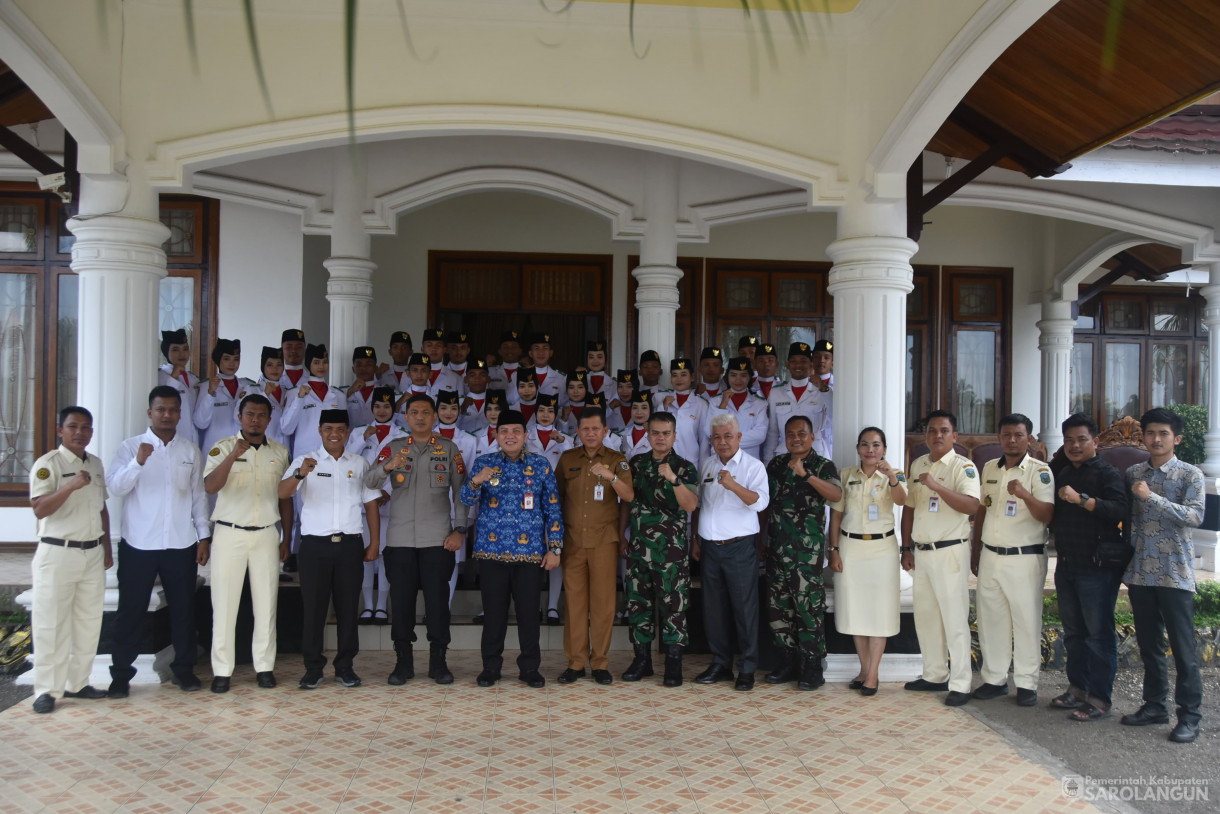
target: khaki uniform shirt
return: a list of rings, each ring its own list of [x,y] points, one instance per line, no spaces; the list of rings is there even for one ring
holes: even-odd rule
[[[1033,516],[1024,500],[1008,494],[1007,483],[1017,479],[1037,500],[1053,504],[1055,495],[1054,480],[1048,465],[1027,454],[1016,467],[1003,468],[1004,458],[993,460],[984,465],[982,475],[982,502],[985,509],[982,538],[983,543],[999,548],[1018,547],[1041,544],[1046,541],[1047,527]],[[1014,504],[1010,509],[1009,500]]]
[[[280,521],[278,486],[291,461],[288,449],[283,445],[269,438],[256,449],[253,445],[233,463],[224,487],[216,495],[216,502],[211,518],[213,522],[221,521],[239,526],[262,528],[273,525]],[[207,453],[204,473],[205,479],[232,451],[240,435],[235,435],[219,440]]]
[[[854,534],[883,534],[894,529],[894,508],[896,504],[893,500],[888,478],[882,471],[875,471],[871,477],[865,477],[861,467],[853,466],[840,471],[840,477],[843,493],[841,500],[831,504],[831,509],[843,513],[839,530]],[[904,473],[896,471],[899,487],[905,495],[908,489]],[[870,520],[869,505],[877,505],[875,520]],[[832,546],[838,543],[831,541]]]
[[[389,441],[389,458],[405,447],[408,452],[405,466],[387,473],[391,491],[389,527],[382,531],[383,547],[440,547],[451,530],[450,511],[452,506],[455,526],[466,526],[468,507],[460,501],[462,487],[468,475],[465,462],[456,443],[436,433],[418,438],[410,435]],[[370,467],[365,479],[365,487],[380,490],[388,479],[384,467],[386,460],[380,459]]]
[[[621,453],[603,446],[591,459],[582,445],[560,455],[555,471],[563,518],[565,547],[592,547],[602,544],[618,545],[621,540],[619,529],[619,500],[610,480],[593,475],[590,470],[594,464],[601,463],[610,469],[621,480],[632,483],[630,468],[627,460]],[[596,486],[602,485],[602,500],[596,500]]]
[[[971,460],[952,449],[938,461],[932,462],[930,455],[924,455],[913,462],[908,473],[908,498],[906,505],[914,508],[914,520],[912,528],[912,542],[929,543],[945,540],[969,538],[971,533],[970,516],[953,510],[941,496],[919,483],[919,476],[923,473],[928,473],[951,491],[977,498],[981,496],[977,469]],[[933,497],[938,498],[935,511],[931,511]]]
[[[105,484],[103,465],[98,457],[87,453],[83,460],[62,445],[37,459],[30,471],[30,497],[34,498],[53,494],[83,469],[91,474],[91,482],[83,488],[71,493],[58,511],[37,521],[38,536],[81,542],[98,540],[103,534],[101,514],[108,496]]]

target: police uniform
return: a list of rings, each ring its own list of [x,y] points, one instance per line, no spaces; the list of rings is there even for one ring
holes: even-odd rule
[[[99,642],[105,586],[105,553],[109,544],[103,522],[107,493],[103,463],[88,452],[83,460],[62,445],[34,461],[29,474],[30,499],[52,495],[83,470],[90,474],[89,483],[69,495],[58,511],[37,520],[38,545],[32,563],[33,598],[31,623],[34,654],[34,699],[47,695],[54,699],[86,688]]]
[[[830,418],[832,407],[832,400],[830,391],[823,391],[809,379],[799,380],[794,379],[777,388],[773,388],[768,399],[770,417],[765,441],[762,450],[765,461],[784,449],[785,423],[794,416],[801,415],[809,419],[815,436],[813,450],[823,457],[831,459],[833,443]],[[808,343],[796,342],[790,347],[789,357],[795,354],[811,357],[812,351]]]
[[[493,469],[494,476],[481,486],[468,478],[462,489],[461,502],[478,510],[473,558],[480,561],[480,587],[485,611],[481,645],[484,673],[480,680],[494,683],[500,675],[510,596],[515,606],[520,654],[517,663],[523,675],[537,671],[541,661],[539,641],[539,600],[543,573],[540,565],[546,552],[561,553],[564,531],[554,471],[544,457],[523,451],[515,461],[502,451],[482,455],[474,461],[472,472],[477,475],[485,467]]]
[[[196,444],[199,435],[193,423],[193,413],[199,380],[198,376],[184,369],[178,377],[173,376],[173,365],[167,363],[158,368],[158,385],[172,387],[178,391],[181,398],[181,410],[176,433]],[[173,344],[189,344],[185,328],[174,331],[162,331],[161,351],[168,358],[168,347]]]
[[[948,681],[949,691],[969,693],[971,688],[971,640],[969,626],[970,516],[955,511],[936,493],[919,483],[920,474],[928,473],[951,491],[978,498],[980,491],[977,469],[969,459],[950,449],[939,461],[933,462],[929,454],[920,457],[910,466],[908,506],[914,510],[911,541],[914,546],[913,597],[915,624],[923,660],[923,679],[934,684]]]
[[[455,554],[443,547],[446,538],[454,529],[465,530],[468,510],[459,497],[468,474],[465,461],[456,443],[435,433],[419,437],[412,434],[389,442],[389,458],[380,458],[366,477],[366,485],[380,488],[388,475],[391,488],[390,523],[384,535],[385,545],[384,555],[394,613],[391,622],[391,634],[399,661],[395,669],[408,666],[413,673],[412,648],[418,592],[423,591],[428,638],[433,661],[443,658],[450,642],[449,581],[455,566]],[[386,473],[385,465],[401,450],[406,452],[406,460],[402,467]]]
[[[376,375],[364,384],[361,388],[346,395],[346,408],[351,425],[367,425],[373,421],[372,410],[372,398],[376,383]],[[359,359],[371,359],[376,365],[377,359],[375,349],[369,346],[359,346],[353,352],[353,363]]]
[[[610,481],[592,474],[589,469],[596,463],[604,464],[617,478],[631,483],[630,465],[621,453],[602,447],[592,457],[583,446],[561,454],[556,473],[564,520],[564,587],[567,597],[567,616],[564,630],[565,652],[569,669],[580,671],[590,662],[593,670],[608,670],[608,656],[616,605],[615,582],[621,538],[619,528],[619,499]]]
[[[811,450],[802,461],[807,476],[801,479],[789,466],[793,453],[786,452],[777,456],[767,464],[770,499],[770,518],[768,524],[767,569],[769,601],[768,619],[777,648],[784,653],[793,667],[802,662],[802,682],[810,670],[820,676],[822,659],[826,654],[824,623],[826,605],[822,575],[825,541],[823,529],[826,501],[808,481],[808,477],[815,476],[831,484],[839,485],[838,473],[833,463]]]
[[[284,481],[294,481],[295,493],[301,497],[301,546],[298,554],[302,605],[302,652],[306,675],[303,686],[312,678],[319,680],[327,660],[323,654],[325,629],[332,599],[335,613],[337,644],[333,661],[336,677],[348,687],[360,682],[352,671],[354,659],[359,650],[358,618],[365,546],[361,530],[366,527],[368,506],[380,499],[380,482],[370,487],[365,480],[370,466],[364,457],[345,448],[337,458],[322,447],[295,457],[282,477]],[[346,421],[345,410],[323,411],[320,423],[336,424]],[[306,457],[316,460],[316,467],[307,474],[300,471]]]
[[[698,491],[698,471],[696,466],[671,450],[663,460],[657,460],[650,449],[633,456],[630,461],[635,498],[630,505],[626,598],[628,622],[633,643],[650,648],[657,637],[655,619],[659,612],[661,619],[661,643],[667,648],[684,647],[689,643],[687,621],[690,581],[690,572],[687,543],[688,513],[677,504],[676,489],[689,488],[693,493]],[[659,466],[668,463],[678,483],[672,485],[659,473]]]
[[[894,511],[895,504],[887,475],[879,470],[867,478],[860,466],[851,466],[840,472],[843,497],[830,507],[841,515],[839,539],[829,542],[838,546],[843,570],[834,575],[834,612],[836,629],[842,634],[876,637],[888,637],[898,634],[900,627],[900,576],[899,541],[895,530]],[[895,476],[905,497],[907,488],[905,475],[896,471]]]
[[[209,449],[220,439],[236,434],[240,429],[240,423],[237,418],[237,408],[242,397],[239,393],[250,392],[256,384],[247,378],[218,374],[219,380],[214,394],[210,392],[210,380],[204,380],[199,383],[193,417],[194,424],[201,432],[200,448]],[[212,353],[212,362],[217,365],[223,354],[239,355],[241,351],[241,341],[218,339]]]
[[[741,434],[740,447],[746,454],[764,461],[768,460],[761,457],[761,449],[767,436],[768,418],[767,401],[745,390],[740,392],[727,391],[720,396],[710,399],[704,432],[709,448],[712,429],[711,421],[717,414],[730,413],[736,417]],[[729,361],[729,371],[736,370],[750,372],[751,368],[748,361],[742,357],[736,357]],[[724,407],[720,407],[720,398],[727,394],[727,401]]]
[[[1014,684],[1019,688],[1036,690],[1041,666],[1042,600],[1048,564],[1045,549],[1047,529],[1030,511],[1024,500],[1009,494],[1007,484],[1015,479],[1039,501],[1054,504],[1055,488],[1049,465],[1026,454],[1016,466],[1006,468],[1004,457],[989,462],[983,467],[981,494],[985,511],[981,537],[983,545],[979,560],[976,602],[977,620],[982,658],[981,677],[986,684],[1007,686],[1008,663],[1013,665]]]
[[[211,518],[214,524],[210,563],[213,613],[212,668],[214,677],[231,677],[235,664],[235,625],[244,582],[248,572],[254,619],[252,646],[253,665],[257,673],[273,671],[277,650],[276,631],[280,534],[275,525],[281,521],[278,485],[291,460],[288,450],[276,441],[268,439],[257,448],[252,446],[234,461],[225,484],[218,492]],[[219,440],[208,452],[204,471],[205,479],[233,450],[241,435]]]

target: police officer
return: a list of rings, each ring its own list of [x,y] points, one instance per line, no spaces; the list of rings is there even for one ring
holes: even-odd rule
[[[215,526],[210,554],[213,615],[212,662],[214,693],[228,693],[235,662],[235,625],[243,587],[248,572],[254,619],[252,654],[259,688],[275,688],[274,667],[277,649],[276,626],[278,592],[278,564],[288,557],[293,525],[293,500],[278,498],[278,485],[291,460],[287,448],[265,435],[272,411],[266,397],[255,394],[247,396],[238,407],[242,426],[239,434],[218,441],[206,455],[204,486],[208,494],[217,496],[211,519]],[[276,532],[277,521],[283,532]]]
[[[557,680],[566,685],[584,676],[586,663],[591,663],[593,679],[602,685],[612,683],[608,660],[616,604],[615,580],[621,543],[618,502],[630,503],[634,496],[629,465],[623,454],[602,446],[607,432],[604,412],[586,407],[577,426],[582,445],[561,455],[556,475],[564,520],[564,587],[567,597],[567,615],[564,632],[567,667]]]
[[[902,518],[903,568],[914,571],[913,601],[916,630],[923,659],[923,677],[906,683],[904,689],[918,691],[949,691],[944,704],[958,707],[968,702],[971,685],[971,664],[968,585],[970,550],[966,543],[971,536],[970,519],[980,509],[978,472],[970,459],[957,453],[954,448],[957,436],[955,415],[939,410],[929,413],[925,436],[930,452],[912,462],[909,473],[910,488]]]
[[[821,457],[831,458],[832,444],[830,416],[831,412],[831,393],[820,389],[810,378],[813,350],[809,344],[802,342],[793,342],[789,347],[787,364],[790,377],[788,383],[770,390],[769,405],[770,417],[765,441],[762,448],[763,460],[768,460],[780,451],[784,440],[783,430],[789,418],[795,415],[802,415],[809,419],[815,436],[814,448]]]
[[[798,679],[798,690],[815,690],[824,683],[821,661],[826,652],[824,629],[825,599],[822,574],[825,540],[823,531],[826,503],[841,500],[842,490],[835,464],[813,451],[813,426],[807,417],[797,415],[789,418],[785,426],[786,453],[775,456],[767,466],[770,497],[766,557],[769,596],[768,617],[774,640],[782,654],[780,664],[764,677],[767,683],[778,684]]]
[[[398,686],[414,676],[413,650],[416,605],[418,593],[423,590],[430,654],[428,675],[439,684],[451,684],[454,676],[448,667],[446,653],[450,640],[449,581],[455,566],[455,552],[463,545],[466,529],[467,506],[459,498],[466,476],[466,465],[457,444],[433,431],[436,418],[435,404],[427,395],[417,394],[408,399],[406,414],[409,436],[389,442],[391,456],[366,475],[366,486],[380,489],[388,474],[391,488],[390,517],[383,554],[394,613],[390,625],[396,653],[396,665],[386,681]]]
[[[674,451],[677,421],[671,413],[658,412],[647,421],[651,448],[632,457],[630,462],[635,498],[630,504],[629,535],[625,554],[628,561],[626,588],[627,614],[635,655],[634,660],[622,677],[624,681],[636,681],[653,674],[651,649],[656,637],[655,617],[660,613],[662,623],[661,640],[666,656],[663,684],[669,688],[682,685],[682,651],[688,643],[687,616],[690,582],[690,572],[687,548],[688,516],[697,508],[698,470],[695,464],[680,457]]]
[[[1045,549],[1047,529],[1054,512],[1054,482],[1049,466],[1027,454],[1034,424],[1027,416],[1013,413],[1001,419],[998,435],[1004,456],[986,463],[982,471],[982,501],[973,530],[971,570],[978,578],[976,590],[977,621],[982,659],[981,675],[984,683],[973,692],[974,699],[986,700],[1008,694],[1008,667],[1012,664],[1019,706],[1034,706],[1037,702],[1037,686],[1041,663],[1042,601],[1048,563]]]
[[[104,470],[101,460],[85,451],[93,436],[92,416],[84,407],[72,406],[60,410],[56,430],[61,446],[37,459],[29,472],[30,496],[40,541],[33,561],[32,637],[35,654],[33,710],[37,713],[52,713],[57,697],[95,699],[106,698],[106,692],[87,684],[100,636],[106,570],[113,566]]]

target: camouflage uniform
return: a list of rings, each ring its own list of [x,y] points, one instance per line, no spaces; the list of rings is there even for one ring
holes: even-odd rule
[[[635,497],[630,506],[626,600],[631,636],[634,644],[650,644],[656,639],[655,618],[658,604],[662,609],[662,645],[687,645],[687,610],[690,582],[690,571],[687,547],[688,514],[678,504],[673,490],[688,487],[697,492],[698,471],[695,466],[671,451],[663,461],[656,461],[651,452],[638,454],[630,460]],[[681,485],[672,485],[659,474],[659,465],[667,462]]]
[[[789,467],[790,452],[775,457],[767,466],[770,494],[770,517],[768,525],[767,571],[769,596],[768,619],[777,646],[791,656],[798,655],[803,659],[824,657],[825,653],[824,621],[825,601],[822,573],[822,562],[825,552],[824,524],[826,501],[807,481],[799,478]],[[835,484],[839,483],[837,469],[833,463],[811,451],[804,460],[805,473]]]

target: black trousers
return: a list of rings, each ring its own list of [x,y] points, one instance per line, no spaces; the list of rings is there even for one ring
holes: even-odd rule
[[[396,648],[410,648],[415,638],[415,614],[418,593],[422,590],[427,621],[427,636],[430,644],[448,648],[450,637],[449,581],[455,565],[455,552],[449,551],[440,545],[419,548],[392,546],[382,550],[386,578],[389,583],[389,595],[392,608],[391,636]]]
[[[1194,592],[1169,587],[1128,585],[1128,594],[1133,614],[1137,639],[1144,668],[1143,703],[1158,712],[1166,713],[1169,688],[1166,654],[1166,632],[1175,662],[1176,674],[1175,698],[1177,719],[1182,722],[1196,724],[1201,720],[1202,685],[1193,619]]]
[[[484,621],[481,642],[482,661],[485,669],[499,671],[502,667],[504,646],[508,623],[508,612],[510,596],[515,606],[520,654],[516,662],[522,673],[538,669],[541,661],[539,635],[540,592],[542,588],[544,571],[538,563],[527,562],[511,563],[494,560],[481,560],[479,565],[481,593],[484,611]]]
[[[120,539],[118,567],[119,600],[113,626],[114,636],[111,673],[114,678],[129,680],[136,672],[132,665],[139,653],[144,631],[145,617],[156,578],[160,578],[171,622],[171,641],[174,651],[171,669],[176,676],[183,677],[192,673],[197,654],[197,638],[194,613],[197,572],[197,544],[184,549],[144,550],[135,548]]]
[[[303,535],[298,555],[299,575],[303,608],[302,652],[306,671],[321,671],[328,661],[323,655],[325,627],[332,598],[336,615],[337,648],[334,660],[335,671],[350,670],[359,649],[358,616],[363,574],[364,543],[360,534],[344,535],[341,541],[332,542],[330,537]]]

